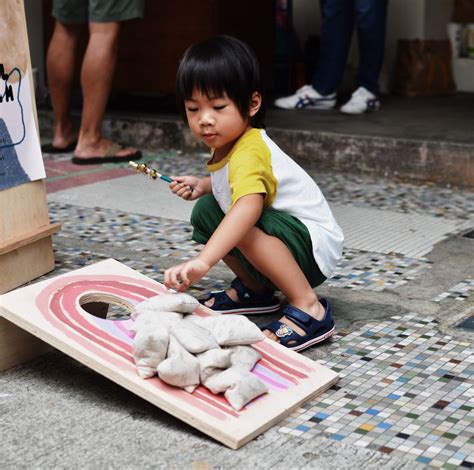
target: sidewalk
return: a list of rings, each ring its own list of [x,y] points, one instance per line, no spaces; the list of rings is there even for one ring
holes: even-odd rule
[[[335,275],[318,289],[318,294],[330,298],[334,306],[337,333],[330,341],[302,353],[340,372],[341,380],[324,394],[305,404],[302,408],[238,451],[228,449],[56,351],[38,359],[0,374],[0,401],[2,437],[0,456],[4,468],[146,468],[322,468],[326,469],[379,468],[472,468],[474,464],[474,331],[456,327],[474,314],[474,239],[462,236],[474,227],[474,194],[465,190],[395,182],[374,176],[356,176],[307,166],[308,170],[320,185],[346,234],[345,254]],[[200,248],[190,240],[189,214],[192,204],[173,197],[162,181],[151,181],[121,165],[80,167],[70,164],[70,155],[45,156],[51,221],[62,223],[62,229],[54,239],[56,270],[49,277],[111,257],[161,282],[164,269],[194,255]],[[145,160],[165,174],[204,173],[205,156],[199,151],[171,149],[161,151],[146,151]],[[189,292],[197,296],[210,289],[224,288],[232,278],[224,266],[219,265]],[[278,316],[274,315],[255,319],[260,324]]]

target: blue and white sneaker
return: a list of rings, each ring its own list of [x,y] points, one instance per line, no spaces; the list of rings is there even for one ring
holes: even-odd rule
[[[324,96],[320,94],[310,85],[305,85],[298,89],[295,94],[289,96],[278,98],[274,103],[276,107],[284,109],[330,109],[334,107],[336,103],[336,93]]]
[[[341,112],[348,114],[359,114],[371,112],[376,111],[380,108],[380,102],[378,98],[372,93],[364,87],[359,87],[352,95],[350,100],[344,105],[340,109]]]

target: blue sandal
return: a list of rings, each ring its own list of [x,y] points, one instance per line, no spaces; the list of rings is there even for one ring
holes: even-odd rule
[[[231,283],[231,287],[235,289],[237,293],[238,301],[232,300],[225,291],[211,292],[207,298],[198,300],[203,306],[209,299],[214,299],[214,303],[212,307],[207,307],[217,312],[224,314],[264,314],[278,311],[280,307],[280,302],[278,298],[274,296],[274,290],[264,294],[256,294],[242,284],[239,278],[235,278]]]
[[[335,325],[332,316],[332,309],[328,300],[321,298],[320,302],[323,306],[325,310],[325,315],[324,319],[320,321],[315,319],[303,311],[291,305],[287,305],[283,311],[283,315],[301,328],[306,334],[302,336],[295,332],[291,327],[280,321],[274,321],[267,325],[261,327],[261,330],[268,330],[273,332],[280,340],[280,344],[290,349],[297,351],[305,349],[330,337],[335,332]]]

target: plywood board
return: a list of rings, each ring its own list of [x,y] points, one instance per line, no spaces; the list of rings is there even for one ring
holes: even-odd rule
[[[36,337],[5,319],[0,317],[0,371],[2,371],[15,366],[47,352],[51,350],[51,347]]]
[[[131,310],[135,304],[155,295],[168,293],[164,286],[114,260],[110,259],[82,269],[11,292],[0,297],[0,314],[13,323],[169,413],[232,448],[238,448],[277,422],[304,402],[327,389],[338,380],[338,374],[324,366],[266,339],[254,345],[263,357],[252,371],[271,389],[269,393],[253,401],[239,412],[232,409],[223,396],[214,395],[201,386],[192,394],[165,384],[158,378],[143,380],[138,377],[132,356],[132,336],[129,329],[133,320],[105,320],[87,313],[80,304],[106,297],[109,303],[116,304]],[[200,306],[195,313],[202,316],[210,315],[211,311]]]
[[[0,205],[1,209],[0,226],[0,294],[8,291],[54,269],[54,259],[51,235],[59,229],[59,224],[50,224],[44,182],[38,178],[45,178],[44,166],[40,149],[39,134],[28,44],[27,29],[23,0],[0,0],[0,8],[3,22],[0,31],[0,42],[3,46],[0,62],[0,88],[6,92],[0,105]]]

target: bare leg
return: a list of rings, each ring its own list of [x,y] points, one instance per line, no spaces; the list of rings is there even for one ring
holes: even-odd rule
[[[260,272],[270,279],[287,298],[288,303],[302,310],[318,320],[323,320],[325,312],[317,297],[287,246],[278,238],[268,235],[257,227],[253,227],[237,247],[241,250],[249,262]],[[297,333],[304,336],[304,331],[284,316],[279,320],[288,325]],[[247,282],[254,282],[246,286],[252,290],[258,291],[262,286],[257,284],[247,275]],[[278,337],[273,333],[267,330],[263,332],[272,340],[279,341]],[[244,268],[228,265],[240,277]],[[225,259],[226,265],[229,260]],[[237,260],[233,258],[237,264]]]
[[[53,145],[58,148],[65,148],[76,140],[76,133],[74,130],[70,113],[70,101],[74,72],[74,67],[78,41],[81,33],[82,25],[65,25],[56,21],[52,38],[48,49],[47,58],[47,62],[48,80],[52,103],[54,119],[53,140]]]
[[[112,142],[102,136],[102,122],[108,100],[117,58],[120,23],[116,22],[102,23],[89,22],[89,29],[90,35],[81,70],[81,83],[83,95],[83,109],[78,144],[75,151],[75,157],[103,156],[111,146]],[[134,148],[125,148],[116,153],[121,157],[135,152]]]
[[[243,268],[238,259],[232,256],[228,255],[221,260],[233,271],[233,273],[240,279],[244,286],[256,293],[263,293],[268,289],[264,285],[259,283],[247,273],[247,271]],[[227,295],[234,301],[238,301],[237,293],[233,287],[226,290]],[[216,299],[212,298],[205,302],[205,306],[212,307]]]

